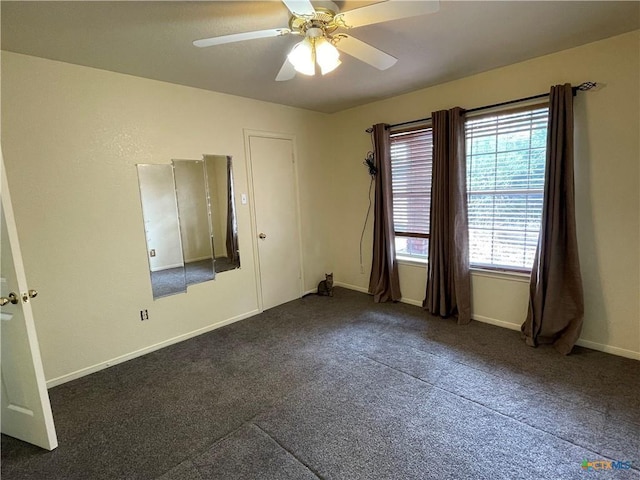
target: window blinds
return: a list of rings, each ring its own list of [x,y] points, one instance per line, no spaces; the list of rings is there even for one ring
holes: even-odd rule
[[[426,238],[429,233],[429,224],[432,166],[432,128],[424,128],[417,130],[391,133],[391,154],[394,228],[397,236],[421,237]]]
[[[466,123],[466,143],[470,262],[475,265],[499,268],[530,270],[535,255],[542,211],[546,147],[548,106],[538,106],[468,119]]]

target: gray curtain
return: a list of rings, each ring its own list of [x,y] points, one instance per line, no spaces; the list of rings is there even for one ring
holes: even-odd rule
[[[571,84],[552,86],[550,94],[544,197],[542,220],[537,249],[531,274],[528,316],[521,329],[527,344],[533,346],[544,343],[551,344],[562,354],[570,353],[581,332],[584,310],[583,292],[578,253],[575,218],[573,151],[573,96]]]
[[[374,231],[373,244],[373,256],[369,287],[369,293],[374,296],[374,302],[398,301],[401,297],[398,272],[395,256],[395,239],[393,221],[393,205],[391,185],[390,134],[386,124],[378,124],[373,127],[374,152],[376,164],[378,170],[375,179]]]
[[[470,278],[468,251],[468,231],[466,177],[465,134],[464,128],[465,111],[457,107],[450,110],[439,111],[432,114],[433,141],[433,158],[429,253],[426,295],[423,306],[428,312],[442,317],[457,316],[457,324],[467,324],[471,321]]]
[[[227,258],[231,261],[236,263],[239,259],[238,240],[237,231],[237,225],[235,208],[233,180],[232,163],[231,158],[227,156],[227,218],[226,241]]]

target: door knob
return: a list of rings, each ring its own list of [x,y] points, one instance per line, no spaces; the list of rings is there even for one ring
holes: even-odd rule
[[[266,234],[262,233],[260,233],[259,236],[260,239],[264,239],[266,238]]]
[[[29,298],[35,298],[38,294],[39,293],[35,290],[31,289],[26,293],[23,293],[22,298],[23,302],[26,303],[29,301]]]
[[[8,297],[0,297],[0,306],[4,306],[8,304],[9,303],[16,304],[18,303],[18,299],[17,295],[13,292],[12,292],[10,293],[9,293]]]

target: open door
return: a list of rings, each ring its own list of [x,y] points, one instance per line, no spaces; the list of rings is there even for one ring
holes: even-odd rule
[[[0,281],[0,303],[1,377],[1,432],[5,434],[52,451],[58,444],[41,359],[30,301],[38,293],[34,290],[29,290],[26,280],[3,160],[0,149],[1,196]]]

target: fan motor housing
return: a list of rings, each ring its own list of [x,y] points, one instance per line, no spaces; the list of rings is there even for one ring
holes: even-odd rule
[[[336,12],[330,9],[318,7],[313,15],[299,16],[295,14],[291,16],[289,23],[290,29],[294,32],[304,36],[309,29],[314,28],[320,28],[324,34],[327,35],[332,33],[342,26],[336,22]]]

